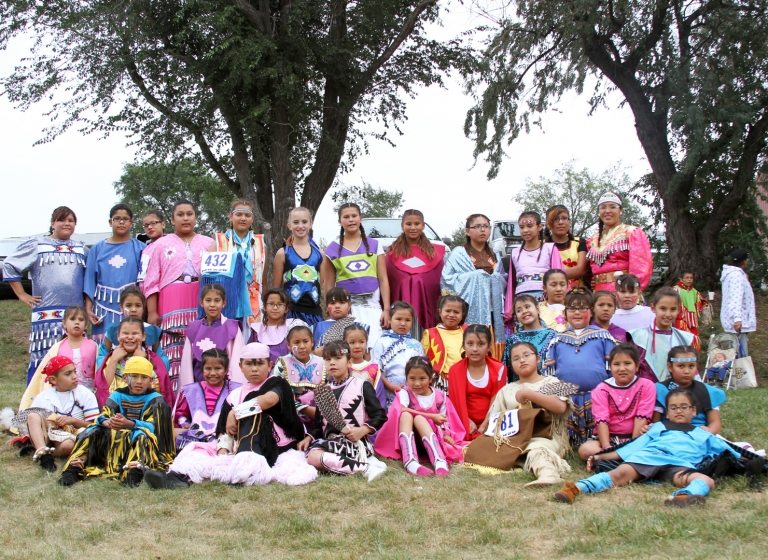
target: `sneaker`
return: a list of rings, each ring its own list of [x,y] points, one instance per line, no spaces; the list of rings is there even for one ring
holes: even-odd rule
[[[144,480],[149,487],[154,490],[161,489],[176,489],[187,488],[190,484],[187,477],[173,472],[166,472],[155,470],[147,470],[144,474]]]
[[[57,467],[56,466],[53,455],[49,454],[45,454],[40,457],[39,460],[40,467],[44,470],[48,472],[55,472]]]
[[[664,503],[668,506],[679,507],[687,507],[693,505],[704,504],[706,500],[705,496],[690,494],[679,494],[675,495],[672,495],[666,498]]]
[[[58,481],[59,485],[66,487],[72,486],[83,478],[83,469],[79,467],[71,466],[64,470],[61,476]]]
[[[556,502],[557,501],[562,503],[573,504],[576,498],[581,492],[574,482],[566,481],[564,485],[558,492],[554,494],[554,498]]]
[[[144,473],[142,469],[138,468],[130,468],[127,473],[123,482],[125,486],[130,487],[138,487],[142,482],[144,477]]]

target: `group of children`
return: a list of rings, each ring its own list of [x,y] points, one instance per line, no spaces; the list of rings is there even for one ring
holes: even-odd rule
[[[554,497],[572,503],[576,496],[639,480],[660,478],[681,487],[668,502],[676,506],[700,502],[712,487],[712,479],[695,472],[696,464],[716,453],[739,454],[715,436],[721,429],[719,407],[726,401],[723,390],[699,381],[694,336],[674,327],[681,299],[675,289],[661,288],[652,296],[650,309],[639,304],[639,284],[630,276],[619,278],[616,292],[567,291],[565,274],[557,269],[544,272],[542,302],[526,292],[515,297],[512,306],[518,326],[507,338],[503,361],[492,358],[493,335],[488,325],[465,324],[469,306],[457,295],[442,296],[438,306],[439,324],[423,331],[421,343],[412,336],[415,312],[409,303],[396,302],[388,308],[390,327],[370,346],[369,326],[356,320],[351,295],[343,288],[330,289],[325,300],[328,319],[310,324],[288,316],[289,297],[278,287],[264,293],[264,318],[244,333],[237,322],[222,316],[228,295],[222,285],[210,284],[201,289],[200,305],[203,317],[191,323],[183,344],[181,384],[175,393],[168,378],[166,358],[158,351],[159,329],[145,322],[146,302],[140,290],[128,286],[119,296],[123,319],[97,346],[85,337],[88,316],[82,308],[69,308],[64,317],[65,338],[46,355],[24,396],[17,424],[29,442],[21,449],[48,471],[56,470],[54,457],[67,457],[59,482],[68,486],[88,476],[113,477],[132,487],[144,481],[154,488],[175,488],[206,480],[237,484],[306,484],[323,471],[338,474],[362,473],[371,481],[387,470],[379,457],[401,460],[405,471],[415,476],[448,476],[451,464],[462,463],[482,471],[507,471],[518,465],[536,477],[530,484],[560,484],[571,468],[564,458],[571,446],[592,470],[616,458],[624,462],[614,469],[565,486]]]
[[[288,215],[290,236],[276,255],[271,287],[263,289],[263,259],[254,259],[253,213],[246,201],[234,201],[231,214],[232,229],[212,240],[194,233],[195,209],[185,200],[174,207],[174,238],[145,250],[143,286],[128,285],[106,295],[114,321],[98,317],[92,306],[67,308],[63,315],[64,337],[45,354],[24,394],[16,421],[21,449],[46,471],[56,471],[55,457],[67,458],[58,482],[67,487],[91,475],[117,478],[130,487],[145,482],[153,488],[180,488],[209,479],[230,484],[307,484],[321,472],[364,475],[372,481],[387,471],[382,458],[402,461],[405,472],[415,476],[447,476],[457,462],[489,473],[520,467],[535,477],[531,485],[561,484],[570,467],[563,457],[572,447],[590,468],[603,469],[610,460],[624,460],[615,470],[564,486],[555,499],[572,502],[576,495],[643,478],[662,478],[684,487],[670,503],[681,505],[698,502],[712,482],[691,472],[699,461],[726,448],[706,434],[718,434],[724,391],[697,380],[696,299],[689,294],[693,278],[683,277],[681,287],[658,289],[648,307],[641,305],[641,280],[630,274],[617,275],[613,291],[586,292],[576,260],[560,258],[564,243],[579,255],[583,247],[554,219],[548,242],[538,213],[526,212],[519,219],[524,244],[499,263],[488,247],[489,220],[479,213],[468,217],[465,251],[454,251],[442,268],[442,255],[423,236],[423,214],[407,210],[401,238],[391,264],[376,240],[367,238],[357,205],[344,203],[339,210],[340,238],[322,251],[311,238],[312,213],[296,207]],[[131,209],[115,207],[112,218],[120,242],[128,235]],[[675,453],[682,444],[685,463],[643,463],[664,450]],[[235,267],[203,266],[204,251],[209,255],[235,255]],[[437,291],[440,284],[446,289],[435,306],[403,294]],[[404,301],[392,301],[387,268],[401,266],[395,291]],[[99,338],[87,338],[89,320],[100,321]],[[506,292],[499,282],[506,273]]]

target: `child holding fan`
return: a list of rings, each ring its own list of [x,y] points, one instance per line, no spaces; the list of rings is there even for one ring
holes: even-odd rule
[[[566,317],[570,326],[565,332],[557,334],[550,343],[545,361],[545,371],[547,375],[553,375],[562,381],[579,385],[579,392],[571,396],[573,408],[568,419],[568,429],[572,444],[578,447],[591,436],[594,425],[591,407],[591,391],[608,377],[607,359],[615,344],[614,338],[605,330],[590,324],[590,315],[591,298],[585,291],[573,290],[566,296]]]
[[[348,357],[350,353],[348,345],[343,341],[330,343],[324,346],[323,357],[328,375],[328,385],[323,385],[324,396],[318,395],[318,413],[310,433],[298,445],[298,449],[307,451],[307,462],[319,470],[344,475],[360,473],[365,474],[369,482],[382,475],[387,466],[373,456],[373,449],[367,437],[375,433],[386,421],[386,413],[381,407],[370,383],[350,375]]]

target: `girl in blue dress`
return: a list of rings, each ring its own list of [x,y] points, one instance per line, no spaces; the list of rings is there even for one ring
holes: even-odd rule
[[[95,244],[88,253],[83,287],[85,307],[92,326],[92,338],[98,342],[104,337],[110,326],[118,324],[122,318],[120,295],[123,289],[136,284],[141,266],[141,257],[145,244],[131,236],[133,212],[126,204],[117,204],[110,209],[110,222],[112,233],[110,237]]]
[[[554,337],[549,345],[544,365],[546,375],[553,375],[562,381],[577,384],[579,388],[579,392],[571,396],[573,407],[567,421],[569,436],[572,445],[577,448],[592,435],[594,424],[591,408],[591,391],[611,375],[608,366],[608,356],[615,345],[615,341],[608,331],[591,324],[591,298],[586,291],[572,290],[565,298],[565,316],[568,323],[568,328]]]
[[[288,227],[291,232],[283,248],[279,249],[275,256],[273,272],[273,288],[283,288],[289,296],[289,318],[300,319],[310,326],[322,321],[321,294],[321,266],[324,255],[312,238],[312,214],[309,209],[302,207],[295,207],[288,214]]]

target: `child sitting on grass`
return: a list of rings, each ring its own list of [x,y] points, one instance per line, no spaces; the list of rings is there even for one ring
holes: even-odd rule
[[[726,394],[722,389],[708,385],[696,380],[698,372],[698,357],[695,349],[691,346],[682,345],[674,347],[669,351],[667,367],[671,377],[667,381],[656,384],[656,405],[653,420],[658,421],[665,413],[665,398],[670,389],[681,388],[691,391],[696,399],[698,405],[697,410],[691,421],[694,426],[701,427],[714,434],[720,433],[722,426],[721,421],[720,406],[726,402]]]
[[[609,472],[595,474],[577,482],[566,482],[562,489],[554,495],[556,501],[572,504],[578,495],[595,493],[643,480],[654,480],[669,481],[679,489],[665,500],[666,505],[681,507],[703,503],[714,486],[714,479],[695,471],[697,465],[707,458],[726,452],[738,459],[740,455],[723,440],[702,428],[694,427],[691,422],[697,410],[694,394],[687,389],[677,388],[667,393],[666,404],[667,414],[665,420],[656,423],[643,435],[615,451],[599,453],[588,458],[587,469],[591,470],[595,461],[622,459],[624,463]]]
[[[154,373],[152,363],[144,357],[133,356],[126,361],[123,373],[127,386],[113,391],[105,403],[100,417],[79,435],[58,484],[69,487],[87,476],[103,476],[109,478],[119,478],[126,486],[135,487],[142,483],[145,468],[166,470],[175,456],[171,411],[162,395],[153,389]]]
[[[34,449],[33,461],[38,462],[43,470],[51,472],[56,470],[54,456],[67,457],[72,450],[77,431],[89,425],[98,414],[98,406],[94,394],[86,388],[78,384],[76,366],[70,358],[63,356],[55,356],[49,360],[41,373],[51,387],[45,390],[34,398],[31,408],[27,411],[26,420],[32,448],[22,448],[21,454],[25,455]]]

